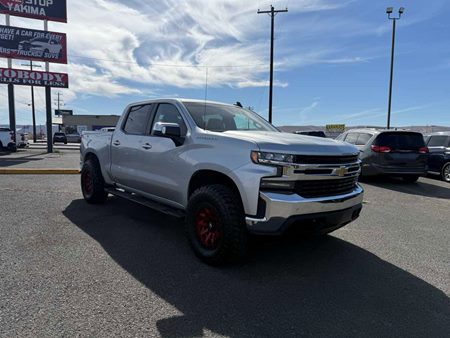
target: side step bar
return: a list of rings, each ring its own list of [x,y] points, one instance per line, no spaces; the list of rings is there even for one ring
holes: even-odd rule
[[[171,207],[143,197],[135,194],[134,193],[130,193],[113,188],[104,189],[109,193],[142,205],[158,211],[162,213],[170,215],[179,218],[183,218],[185,215],[185,211]]]

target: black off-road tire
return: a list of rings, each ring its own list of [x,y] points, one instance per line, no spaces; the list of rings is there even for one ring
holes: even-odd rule
[[[95,159],[89,159],[84,162],[81,172],[81,187],[84,199],[91,204],[100,204],[105,202],[107,198],[108,194],[105,190],[105,184],[98,161]]]
[[[450,166],[450,162],[444,165],[441,172],[441,177],[443,181],[450,183],[450,177],[448,175],[447,171],[449,170]]]
[[[186,218],[186,231],[191,246],[196,255],[204,262],[211,265],[220,265],[225,263],[236,262],[242,259],[245,255],[247,251],[248,241],[248,236],[245,221],[245,216],[240,197],[231,189],[223,185],[216,184],[201,187],[195,191],[191,196],[188,203]],[[206,209],[210,210],[216,215],[221,229],[221,239],[216,241],[217,245],[211,248],[206,247],[202,241],[198,231],[198,223],[201,212]]]
[[[416,180],[418,180],[420,176],[414,175],[404,175],[406,176],[402,176],[402,178],[403,182],[408,183],[414,183],[418,181]]]

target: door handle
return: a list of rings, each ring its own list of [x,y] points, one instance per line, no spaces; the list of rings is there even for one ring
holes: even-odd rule
[[[119,140],[115,140],[113,143],[113,145],[118,146],[121,144]]]
[[[150,143],[146,143],[142,145],[142,148],[148,150],[152,148],[152,145],[148,144]]]

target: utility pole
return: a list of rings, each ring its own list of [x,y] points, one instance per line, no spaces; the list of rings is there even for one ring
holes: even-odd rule
[[[275,10],[272,4],[271,6],[271,10],[269,11],[262,11],[258,10],[257,14],[269,14],[271,17],[271,35],[270,58],[270,82],[269,87],[270,85],[269,92],[269,122],[272,123],[272,116],[273,94],[273,70],[274,48],[274,23],[275,15],[281,12],[288,12],[287,8],[283,10]]]
[[[391,16],[393,12],[393,7],[389,7],[385,10],[388,15],[388,19],[392,20],[393,24],[392,33],[391,56],[390,67],[390,76],[389,87],[388,108],[387,125],[387,129],[390,129],[391,107],[392,101],[392,90],[393,80],[394,58],[395,39],[396,25],[396,21],[400,19],[402,14],[404,13],[404,7],[400,7],[398,11],[398,17],[393,17]]]
[[[57,98],[56,102],[57,106],[57,110],[59,111],[61,106],[64,106],[64,103],[61,103],[62,99],[61,100],[62,93],[60,92],[57,93]]]

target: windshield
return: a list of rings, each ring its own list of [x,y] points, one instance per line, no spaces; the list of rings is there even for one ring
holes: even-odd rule
[[[184,102],[185,106],[193,118],[197,126],[203,129],[212,131],[221,132],[232,130],[267,131],[279,131],[257,114],[248,110],[235,106],[219,104],[195,102]]]

